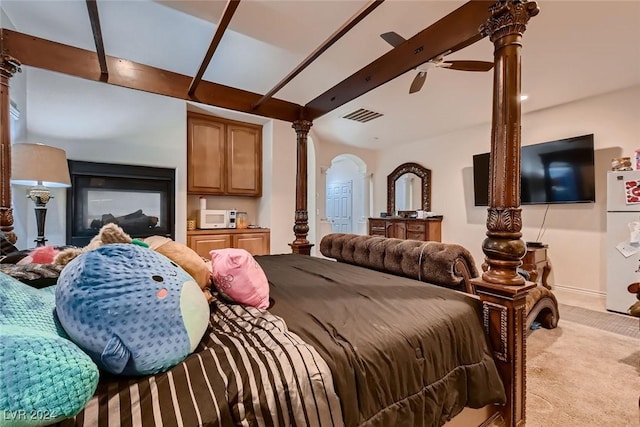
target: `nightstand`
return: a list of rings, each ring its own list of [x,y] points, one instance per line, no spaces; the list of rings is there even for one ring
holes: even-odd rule
[[[541,246],[527,246],[527,252],[522,260],[523,262],[521,268],[527,271],[530,275],[530,280],[534,282],[540,282],[545,288],[552,289],[551,285],[547,281],[549,275],[551,271],[551,264],[547,255],[547,245]]]

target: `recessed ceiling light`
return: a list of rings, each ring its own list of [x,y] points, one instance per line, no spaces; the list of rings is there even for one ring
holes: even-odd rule
[[[528,95],[524,94],[521,94],[520,97],[520,101],[524,101],[528,99]]]

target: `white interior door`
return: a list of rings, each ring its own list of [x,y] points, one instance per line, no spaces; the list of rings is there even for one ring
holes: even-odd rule
[[[352,181],[340,183],[331,183],[327,185],[327,217],[332,224],[332,232],[347,233],[352,233]]]

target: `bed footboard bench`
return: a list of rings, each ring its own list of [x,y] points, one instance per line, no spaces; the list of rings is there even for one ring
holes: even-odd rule
[[[324,237],[319,244],[322,255],[342,262],[418,280],[474,294],[470,279],[479,275],[472,256],[468,250],[462,246],[455,244],[429,241],[425,242],[421,241],[340,233],[332,233]]]

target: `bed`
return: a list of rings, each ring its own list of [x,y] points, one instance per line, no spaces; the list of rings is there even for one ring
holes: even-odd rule
[[[210,325],[198,348],[183,362],[164,373],[136,378],[103,375],[96,394],[80,414],[59,424],[63,426],[90,426],[98,423],[127,425],[154,424],[160,418],[165,425],[280,425],[341,426],[442,425],[467,406],[478,408],[507,400],[480,321],[481,301],[443,286],[431,286],[408,278],[296,253],[255,257],[269,278],[271,305],[267,311],[231,303],[218,296],[212,304]],[[451,259],[432,266],[452,269],[454,258],[470,256],[464,249],[460,249]],[[455,287],[461,278],[454,274],[450,283]],[[335,246],[330,235],[322,243]]]
[[[137,425],[175,425],[229,425],[243,420],[247,425],[406,425],[440,425],[449,420],[458,425],[486,425],[500,421],[509,426],[525,425],[526,293],[536,285],[525,281],[517,270],[526,251],[521,236],[519,163],[520,133],[520,48],[528,20],[538,12],[535,2],[512,0],[496,2],[469,2],[486,13],[486,22],[470,34],[468,44],[488,36],[495,47],[494,94],[491,145],[491,179],[486,238],[481,245],[486,256],[483,274],[458,259],[449,266],[469,294],[390,273],[309,257],[312,244],[308,239],[306,141],[313,119],[321,115],[318,108],[302,109],[294,118],[269,103],[258,113],[281,119],[285,116],[291,121],[298,140],[296,208],[292,254],[258,258],[271,282],[272,306],[264,312],[216,300],[212,309],[211,327],[193,356],[166,373],[139,379],[102,377],[96,396],[74,420],[64,421],[63,425],[99,425],[106,424]],[[1,66],[2,87],[0,120],[1,134],[0,231],[13,238],[10,177],[11,142],[9,135],[9,81],[21,63],[102,81],[105,74],[96,73],[97,58],[82,51],[3,29],[5,46]],[[271,351],[284,353],[290,367],[269,369],[253,364]],[[81,56],[91,64],[87,69],[68,67],[46,53],[48,47],[79,65]],[[237,402],[226,407],[212,401],[214,384],[235,387],[217,391]],[[255,324],[262,334],[243,336],[236,333]],[[122,82],[116,74],[112,83],[140,89],[139,82]],[[441,323],[449,312],[465,325]],[[368,364],[375,355],[385,361],[387,369]],[[250,340],[272,349],[250,352]],[[438,356],[433,347],[456,356],[456,361]],[[373,340],[391,336],[398,340],[384,345]],[[243,103],[216,105],[247,111]],[[429,348],[420,344],[417,337],[440,344]],[[465,388],[437,389],[447,381]],[[402,346],[414,352],[409,356],[394,353]],[[219,382],[203,373],[211,371],[215,365]],[[462,331],[462,339],[453,339],[453,329]],[[264,376],[248,375],[247,365]],[[292,280],[289,269],[303,275]],[[266,391],[282,399],[268,400]],[[399,315],[415,318],[417,326]],[[281,394],[275,385],[281,384],[287,393]],[[424,398],[412,400],[418,390]],[[429,300],[430,306],[413,306]],[[244,400],[254,393],[258,400]],[[266,343],[272,339],[278,351]],[[460,20],[473,20],[465,14]],[[422,363],[428,358],[434,365]],[[282,349],[285,341],[290,351]]]

